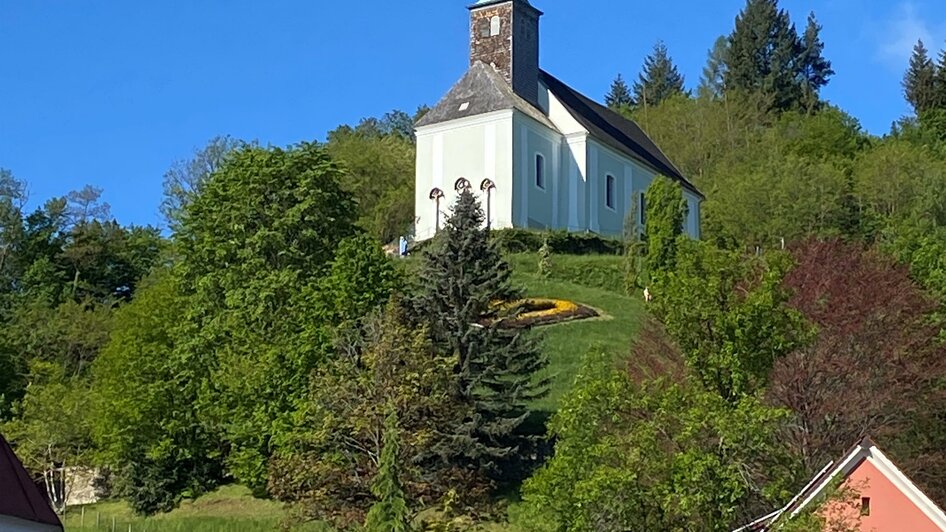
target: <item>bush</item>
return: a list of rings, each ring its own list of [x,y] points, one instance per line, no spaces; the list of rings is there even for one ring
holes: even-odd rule
[[[602,289],[619,294],[625,294],[623,260],[620,256],[592,255],[581,256],[565,255],[557,255],[547,278],[556,281],[563,281],[583,286]],[[515,272],[525,274],[538,274],[536,254],[513,254],[506,257]]]
[[[576,255],[587,255],[591,254],[608,255],[621,255],[625,249],[622,240],[613,239],[590,233],[570,233],[563,230],[559,231],[545,232],[522,229],[503,229],[494,231],[491,236],[503,253],[538,252],[543,246],[547,239],[550,250],[553,254]]]

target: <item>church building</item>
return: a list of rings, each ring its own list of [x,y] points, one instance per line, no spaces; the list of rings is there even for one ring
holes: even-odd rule
[[[688,210],[684,232],[699,239],[701,193],[634,122],[588,98],[539,67],[539,20],[543,13],[525,0],[481,0],[470,6],[470,67],[460,81],[416,124],[417,152],[415,214],[415,240],[430,239],[441,228],[459,191],[469,187],[480,196],[490,227],[569,230],[620,238],[629,212],[640,227],[646,222],[647,208],[643,195],[655,175],[663,175],[681,183]]]

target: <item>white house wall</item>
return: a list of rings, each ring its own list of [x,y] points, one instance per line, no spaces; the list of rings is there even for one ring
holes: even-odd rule
[[[485,211],[487,194],[480,190],[482,182],[488,178],[496,184],[491,193],[490,208],[491,226],[497,228],[514,227],[513,212],[513,112],[510,110],[487,114],[417,129],[417,169],[415,199],[415,239],[422,240],[433,237],[436,232],[436,203],[430,199],[430,192],[436,187],[445,194],[440,203],[440,226],[442,227],[457,196],[456,183],[461,177],[468,180],[476,194],[481,195]]]

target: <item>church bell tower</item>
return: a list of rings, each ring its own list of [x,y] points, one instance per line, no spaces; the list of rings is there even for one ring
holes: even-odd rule
[[[471,14],[470,59],[471,65],[479,61],[494,67],[510,85],[515,93],[534,105],[538,105],[539,51],[539,22],[542,12],[531,5],[528,0],[481,0],[469,7]]]

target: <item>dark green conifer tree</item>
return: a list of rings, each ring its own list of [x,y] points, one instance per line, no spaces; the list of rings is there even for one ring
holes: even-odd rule
[[[645,59],[642,72],[633,88],[635,102],[640,106],[655,106],[674,95],[685,93],[684,78],[673,63],[669,55],[667,48],[663,42],[658,41],[655,45],[652,53]]]
[[[803,94],[798,62],[801,45],[799,37],[786,11],[779,9],[777,0],[748,0],[745,8],[737,17],[733,32],[729,37],[729,48],[724,79],[726,90],[755,94],[761,93],[769,97],[773,109],[781,111],[800,107]]]
[[[937,69],[924,44],[920,39],[915,46],[910,60],[910,64],[903,81],[903,88],[906,99],[913,107],[918,116],[936,107],[936,85]]]
[[[616,78],[612,83],[611,87],[608,93],[605,97],[605,102],[607,106],[614,110],[620,110],[620,109],[633,106],[634,102],[629,88],[622,75],[618,74]]]
[[[465,189],[458,198],[444,227],[425,253],[419,274],[420,292],[414,303],[416,314],[427,326],[435,345],[446,354],[455,356],[456,393],[459,399],[472,405],[477,415],[458,428],[451,444],[453,448],[445,451],[449,458],[477,469],[482,473],[497,473],[498,461],[514,459],[517,451],[531,439],[516,433],[529,413],[528,403],[547,394],[548,380],[536,376],[548,363],[532,338],[519,331],[502,326],[508,307],[502,303],[518,300],[522,294],[512,286],[510,268],[490,239],[480,204],[471,191]]]
[[[383,435],[383,446],[377,475],[373,482],[371,490],[377,501],[370,509],[366,517],[365,526],[365,532],[409,532],[411,528],[410,512],[406,500],[399,473],[399,451],[400,447],[398,425],[398,417],[396,411],[392,410],[385,420],[385,425]]]
[[[835,73],[831,67],[831,62],[823,57],[824,45],[820,37],[822,26],[818,24],[813,12],[809,14],[805,32],[801,40],[798,63],[802,85],[802,103],[804,108],[810,112],[816,109],[820,102],[820,89],[828,83],[830,77]]]

